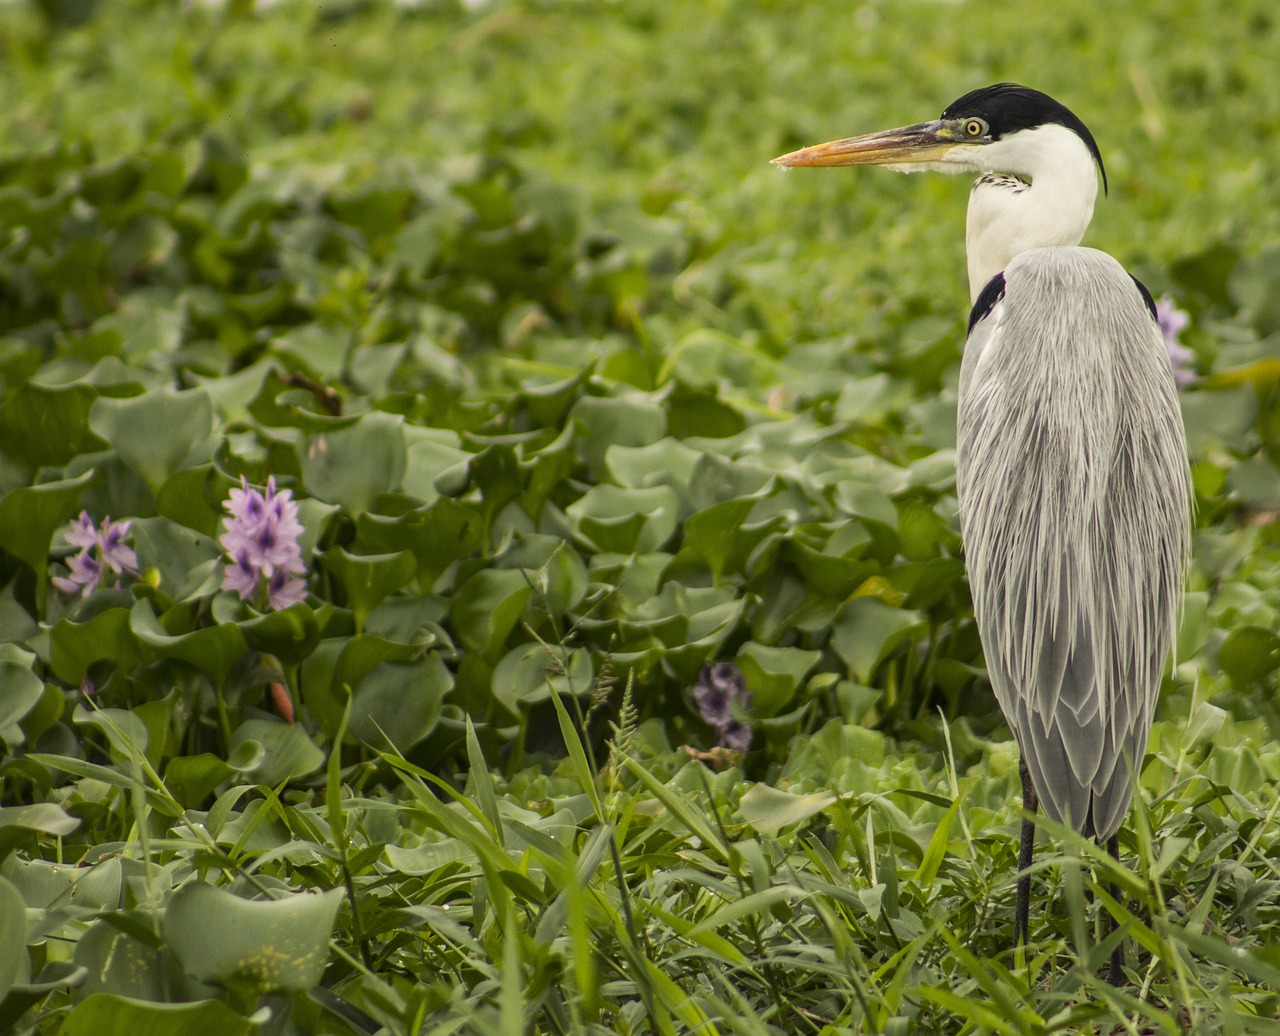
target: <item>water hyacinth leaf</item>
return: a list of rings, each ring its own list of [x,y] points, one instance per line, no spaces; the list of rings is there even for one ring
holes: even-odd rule
[[[231,670],[245,654],[247,647],[245,637],[237,625],[226,623],[195,629],[190,632],[174,635],[168,634],[152,610],[151,604],[145,600],[138,600],[130,613],[130,628],[137,638],[159,657],[176,659],[190,664],[201,670],[216,689],[223,686]]]
[[[262,745],[263,754],[251,772],[257,782],[269,785],[276,785],[288,780],[314,773],[324,765],[325,757],[324,752],[312,742],[303,726],[269,719],[248,719],[232,733],[231,743],[232,759],[240,751],[257,753],[251,742]]]
[[[4,689],[0,696],[0,737],[10,749],[24,744],[25,736],[19,723],[40,701],[44,693],[44,684],[33,668],[37,656],[12,643],[1,643],[0,648],[0,688]]]
[[[459,586],[452,599],[450,612],[453,628],[461,645],[494,659],[519,619],[533,591],[525,573],[519,570],[482,569]]]
[[[27,979],[29,970],[26,942],[26,912],[24,900],[12,883],[0,876],[0,1002],[6,997],[15,985]]]
[[[442,496],[430,507],[394,517],[366,513],[357,516],[356,521],[360,545],[373,552],[389,553],[407,549],[413,553],[418,566],[418,580],[423,587],[430,587],[451,563],[472,553],[480,546],[484,525],[483,518],[478,508]]]
[[[250,773],[262,765],[266,756],[266,748],[260,741],[243,740],[226,760],[211,753],[203,753],[193,756],[179,756],[170,760],[164,772],[165,785],[178,802],[188,808],[197,808],[224,782],[239,774]]]
[[[270,654],[286,665],[296,664],[312,654],[320,639],[320,624],[315,611],[304,603],[297,603],[285,609],[243,621],[238,624],[248,648]]]
[[[323,554],[326,569],[340,582],[347,595],[347,604],[354,614],[357,631],[362,630],[368,613],[386,597],[408,584],[416,575],[417,567],[414,555],[408,549],[392,554],[368,555],[355,555],[336,545]]]
[[[112,757],[118,761],[128,760],[135,754],[141,755],[146,753],[150,740],[148,729],[142,718],[125,709],[105,708],[88,709],[82,705],[77,705],[73,712],[72,720],[76,725],[94,727],[101,730],[110,747]]]
[[[326,502],[339,505],[351,516],[371,510],[374,499],[380,494],[398,491],[406,466],[406,445],[402,417],[375,411],[364,415],[352,425],[331,431],[319,432],[308,439],[299,457],[303,482],[309,494]]]
[[[355,688],[373,668],[379,665],[390,662],[408,662],[414,660],[422,651],[417,645],[395,641],[367,634],[360,634],[344,640],[334,662],[331,679],[332,690],[345,696],[345,692]],[[326,642],[322,647],[328,647],[330,642]]]
[[[1235,686],[1246,690],[1265,681],[1269,675],[1280,667],[1280,636],[1264,627],[1250,625],[1237,628],[1229,633],[1220,650],[1219,661],[1223,671]]]
[[[60,837],[69,835],[79,827],[80,821],[52,803],[39,803],[30,805],[0,808],[0,862],[16,847],[34,841],[37,836]]]
[[[656,442],[666,434],[666,412],[658,401],[638,395],[623,397],[602,397],[584,396],[575,403],[569,417],[582,425],[583,433],[577,440],[584,461],[597,477],[604,473],[606,451],[613,445],[632,447],[644,446]]]
[[[435,651],[420,659],[408,662],[390,662],[379,664],[366,674],[353,691],[350,726],[353,735],[372,747],[382,750],[392,748],[401,753],[407,752],[430,734],[438,721],[444,697],[453,686],[453,677]]]
[[[51,544],[55,532],[77,513],[83,492],[96,475],[91,468],[74,478],[13,489],[0,497],[0,543],[5,551],[27,564],[39,575],[45,574]]]
[[[343,892],[336,889],[317,894],[300,893],[273,900],[248,900],[199,881],[191,881],[173,894],[163,915],[162,935],[188,973],[199,980],[251,994],[304,992],[318,983],[328,958],[328,942]]]
[[[157,1003],[105,993],[95,993],[74,1007],[59,1030],[60,1036],[191,1036],[194,1032],[204,1036],[248,1036],[259,1031],[259,1020],[245,1018],[221,1001],[206,1000],[189,1003]]]
[[[903,640],[916,633],[922,633],[927,627],[920,612],[893,607],[874,597],[859,597],[847,603],[837,617],[831,636],[832,647],[849,668],[850,673],[857,682],[867,684],[877,666],[892,654]]]
[[[521,568],[534,591],[535,599],[530,601],[529,609],[542,608],[552,615],[562,615],[580,603],[586,594],[589,582],[586,566],[580,555],[563,540],[552,536],[531,535],[524,537],[494,562],[497,569]]]
[[[818,813],[836,801],[837,796],[830,793],[816,793],[797,795],[777,789],[763,783],[756,783],[742,795],[740,802],[743,819],[767,838],[774,838],[784,827],[801,822]]]
[[[27,382],[0,407],[0,448],[6,457],[33,470],[41,466],[63,466],[78,455],[103,449],[106,444],[89,430],[89,412],[98,394],[97,390],[83,383],[52,387]]]
[[[821,651],[763,645],[748,641],[739,650],[736,660],[745,678],[751,697],[750,713],[753,717],[767,718],[778,714],[792,701],[807,675],[821,658]]]
[[[135,397],[120,399],[101,397],[94,403],[90,418],[90,427],[114,448],[127,465],[145,480],[153,493],[157,493],[166,480],[196,452],[211,448],[208,443],[213,427],[213,405],[208,393],[198,388],[185,391],[168,389],[154,390]]]
[[[193,575],[202,563],[212,561],[222,556],[221,549],[213,538],[165,517],[132,519],[128,538],[132,540],[141,571],[152,569],[159,573],[159,587],[174,599],[181,599],[184,592],[197,590],[201,577]]]
[[[630,489],[607,485],[595,485],[566,509],[575,535],[599,552],[646,553],[659,550],[671,537],[679,523],[679,503],[675,492],[667,486],[657,486],[646,489]]]
[[[518,715],[520,707],[546,701],[553,692],[561,696],[581,696],[592,691],[594,668],[590,652],[579,649],[565,653],[538,643],[530,643],[516,647],[506,654],[493,671],[492,686],[494,697],[505,705],[513,715]]]
[[[110,660],[121,670],[128,670],[150,655],[149,649],[135,636],[130,623],[130,609],[122,607],[111,607],[82,622],[76,622],[63,618],[54,625],[50,635],[50,664],[56,675],[67,684],[78,686],[85,680],[90,666],[99,661]]]
[[[608,480],[628,488],[646,488],[660,483],[686,489],[691,481],[695,467],[702,454],[677,439],[664,438],[647,445],[635,447],[612,445],[606,451],[605,458]]]

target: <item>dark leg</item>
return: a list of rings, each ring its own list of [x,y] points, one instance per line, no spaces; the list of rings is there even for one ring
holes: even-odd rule
[[[1025,761],[1020,758],[1019,769],[1022,784],[1024,813],[1021,829],[1015,922],[1015,939],[1024,946],[1028,940],[1030,897],[1030,878],[1029,869],[1033,861],[1035,834],[1035,816],[1038,809],[1038,799]]]
[[[1124,961],[1125,957],[1123,940],[1114,949],[1111,956],[1108,974],[1108,982],[1114,986],[1120,985],[1124,980]],[[1113,835],[1107,842],[1106,849],[1115,860],[1120,861],[1118,835]],[[1112,882],[1107,889],[1114,900],[1119,898],[1119,887]],[[1117,920],[1112,916],[1108,932],[1114,932],[1117,926]]]

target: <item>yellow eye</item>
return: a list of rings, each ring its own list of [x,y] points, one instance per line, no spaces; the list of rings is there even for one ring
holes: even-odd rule
[[[964,130],[967,136],[972,137],[977,137],[983,135],[986,129],[985,125],[981,120],[975,119],[970,119],[965,123]]]

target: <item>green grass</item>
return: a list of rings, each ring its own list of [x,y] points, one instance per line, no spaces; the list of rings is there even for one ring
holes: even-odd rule
[[[533,1033],[1273,1032],[1280,1028],[1280,707],[1280,424],[1280,150],[1274,74],[1280,23],[1268,2],[1160,2],[1129,10],[1078,0],[1039,13],[1009,4],[552,3],[286,4],[265,12],[127,1],[0,5],[0,1029],[23,1033]],[[955,521],[953,411],[964,322],[963,181],[862,171],[783,176],[767,159],[803,144],[930,117],[969,88],[1009,78],[1048,90],[1082,116],[1100,141],[1112,188],[1088,237],[1189,313],[1198,384],[1183,395],[1199,514],[1185,616],[1117,866],[1066,830],[1041,832],[1028,951],[1012,945],[1019,792],[1015,750],[985,682]],[[300,501],[308,601],[262,616],[221,587],[221,504],[242,476],[260,487],[272,475]],[[129,520],[141,575],[72,599],[51,585],[71,554],[62,532],[78,512]],[[747,676],[753,742],[744,756],[719,751],[690,691],[705,661],[735,661]],[[1100,981],[1116,937],[1128,943],[1126,984]]]

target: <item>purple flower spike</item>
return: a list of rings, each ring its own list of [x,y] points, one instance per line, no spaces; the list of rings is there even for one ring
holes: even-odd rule
[[[298,541],[304,529],[298,518],[298,508],[290,490],[277,491],[274,477],[269,478],[265,495],[251,488],[242,476],[240,488],[232,489],[224,506],[228,514],[223,520],[224,531],[219,541],[228,554],[222,588],[238,593],[244,601],[256,600],[272,610],[281,610],[306,599],[307,587],[304,577],[307,570]]]
[[[86,596],[96,589],[109,574],[138,576],[138,561],[135,551],[124,541],[132,522],[113,522],[108,515],[98,528],[86,512],[82,511],[79,517],[73,520],[63,534],[65,540],[80,550],[66,560],[70,577],[54,576],[51,583],[66,594]],[[120,580],[116,579],[114,585],[119,588]]]
[[[751,741],[751,728],[738,717],[750,710],[750,696],[746,689],[744,677],[739,668],[731,662],[704,663],[692,692],[702,719],[717,731],[719,746],[745,753]]]
[[[1179,388],[1185,388],[1194,383],[1196,376],[1192,363],[1195,357],[1194,353],[1179,342],[1179,335],[1190,325],[1190,315],[1184,311],[1177,309],[1173,299],[1166,294],[1156,304],[1157,321],[1168,351],[1175,382]]]

